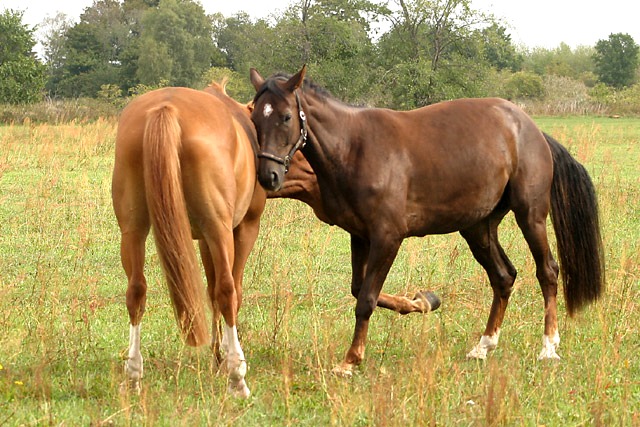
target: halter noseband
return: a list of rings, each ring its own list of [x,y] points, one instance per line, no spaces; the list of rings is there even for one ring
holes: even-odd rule
[[[294,91],[298,110],[301,130],[300,131],[300,135],[297,141],[286,156],[282,158],[273,154],[265,152],[261,150],[256,157],[261,158],[265,158],[276,162],[285,166],[285,173],[287,173],[291,161],[296,151],[304,147],[306,144],[308,132],[306,119],[306,115],[302,108],[299,97],[298,92]]]

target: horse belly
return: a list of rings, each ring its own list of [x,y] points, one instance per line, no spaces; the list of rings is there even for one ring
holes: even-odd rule
[[[451,191],[436,193],[432,191],[418,199],[408,200],[406,214],[409,236],[422,236],[430,234],[445,234],[462,230],[471,227],[487,217],[493,212],[503,199],[508,180],[506,173],[504,178],[491,181],[480,180],[484,185],[472,185]]]
[[[473,210],[467,210],[463,212],[431,212],[424,214],[410,214],[407,219],[408,227],[408,236],[422,236],[434,234],[446,234],[459,231],[470,227],[487,217],[494,209],[475,209]]]

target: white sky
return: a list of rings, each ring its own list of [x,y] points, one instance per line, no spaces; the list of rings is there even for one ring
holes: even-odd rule
[[[563,42],[574,48],[580,45],[594,46],[598,40],[607,38],[612,33],[628,33],[640,45],[640,12],[635,0],[610,0],[605,2],[590,0],[531,0],[526,3],[516,0],[472,0],[473,8],[492,13],[506,24],[514,42],[530,48],[536,47],[555,48]],[[0,0],[0,10],[9,9],[24,11],[23,23],[31,26],[39,24],[47,16],[55,16],[58,11],[64,13],[77,22],[82,11],[93,4],[93,0]],[[221,12],[227,17],[239,11],[244,11],[254,18],[266,17],[274,12],[284,10],[293,0],[200,0],[207,13]]]

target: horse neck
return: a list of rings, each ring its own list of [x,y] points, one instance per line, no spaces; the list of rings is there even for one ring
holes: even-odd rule
[[[343,163],[339,161],[349,152],[352,137],[356,108],[348,106],[332,99],[320,99],[314,96],[307,96],[305,110],[308,116],[309,138],[309,148],[305,150],[305,155],[316,174],[326,171],[327,175],[340,168]]]

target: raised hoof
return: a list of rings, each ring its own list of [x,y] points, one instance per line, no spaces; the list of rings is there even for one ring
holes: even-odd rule
[[[423,312],[434,311],[439,308],[441,304],[441,300],[436,294],[431,291],[418,291],[414,296],[413,300],[420,300],[428,304],[428,309]]]
[[[332,373],[335,376],[342,378],[352,378],[353,374],[353,365],[345,363],[343,363],[333,368]]]

